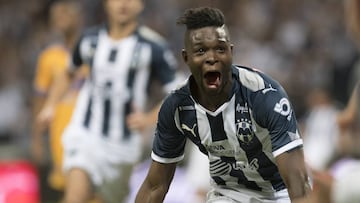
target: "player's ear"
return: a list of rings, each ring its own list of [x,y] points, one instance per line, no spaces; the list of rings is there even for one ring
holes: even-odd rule
[[[185,49],[182,49],[182,53],[181,51],[182,55],[182,57],[185,63],[187,63],[188,59],[188,57],[187,53]]]

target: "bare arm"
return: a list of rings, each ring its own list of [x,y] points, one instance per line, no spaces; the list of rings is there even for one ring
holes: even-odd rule
[[[158,117],[158,113],[159,111],[161,106],[161,102],[160,102],[148,112],[145,113],[145,112],[140,111],[135,108],[133,110],[134,112],[130,114],[127,118],[127,124],[130,129],[135,130],[143,131],[147,128],[150,127],[155,126]]]
[[[290,151],[280,154],[276,159],[277,164],[281,175],[286,185],[291,200],[294,201],[295,199],[303,197],[310,192],[310,186],[308,182],[308,177],[304,161],[304,157],[302,148],[297,148]]]
[[[176,169],[176,163],[167,164],[163,164],[155,161],[152,161],[148,174],[137,194],[136,198],[135,203],[158,203],[163,202],[164,199],[171,183]]]
[[[40,165],[44,162],[44,158],[43,139],[42,139],[46,128],[48,126],[40,125],[36,121],[36,117],[39,113],[44,104],[46,98],[43,96],[34,95],[32,99],[32,111],[31,142],[31,154],[32,158],[35,163]]]

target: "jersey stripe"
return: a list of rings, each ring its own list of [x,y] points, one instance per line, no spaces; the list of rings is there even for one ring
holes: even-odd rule
[[[92,114],[92,110],[91,112],[92,106],[92,100],[93,100],[91,96],[88,101],[88,103],[85,114],[84,123],[83,123],[86,128],[88,128],[90,123],[90,121]]]
[[[109,98],[106,98],[104,102],[104,116],[103,121],[102,132],[104,136],[107,136],[109,128],[109,120],[111,109],[111,102]]]
[[[116,61],[116,57],[118,52],[118,50],[113,48],[114,49],[111,49],[108,60],[110,61],[108,62],[115,62]]]
[[[126,118],[131,112],[131,101],[128,101],[125,105],[124,114],[123,119],[124,117],[123,124],[123,139],[129,139],[130,135],[130,129],[127,127]]]
[[[90,38],[90,48],[95,52],[96,49],[98,44],[98,35],[95,36]],[[93,66],[94,58],[95,57],[90,57],[90,59],[89,64],[91,68]],[[92,54],[94,54],[93,52]]]
[[[212,139],[213,142],[225,140],[227,139],[226,132],[225,134],[224,127],[222,113],[221,113],[214,117],[210,115],[207,112],[207,117],[210,124],[211,133]]]
[[[149,39],[137,30],[131,35],[125,38],[118,40],[111,39],[105,25],[86,31],[81,37],[78,45],[74,51],[73,56],[74,63],[78,68],[82,65],[87,65],[90,69],[90,74],[86,81],[86,85],[81,90],[78,101],[77,106],[73,115],[72,125],[80,125],[87,128],[89,133],[99,137],[101,136],[106,137],[106,141],[113,142],[114,144],[129,143],[129,147],[140,148],[134,144],[138,142],[138,137],[130,135],[138,133],[129,130],[126,123],[127,117],[134,108],[144,111],[148,100],[148,84],[154,80],[165,81],[162,85],[172,81],[176,71],[164,57],[164,53],[170,49],[166,45]],[[107,90],[107,84],[108,80],[112,83],[111,90]]]

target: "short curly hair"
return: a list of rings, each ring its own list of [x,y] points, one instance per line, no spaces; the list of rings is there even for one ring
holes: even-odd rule
[[[211,26],[220,27],[224,25],[225,23],[225,19],[224,15],[220,9],[208,7],[200,7],[196,8],[186,9],[183,15],[177,19],[177,24],[180,25],[185,25],[188,30],[196,29]]]

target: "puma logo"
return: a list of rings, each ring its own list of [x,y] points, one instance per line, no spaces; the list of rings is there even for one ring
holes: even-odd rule
[[[277,89],[273,88],[271,84],[269,84],[269,88],[266,88],[262,90],[262,93],[265,94],[270,91],[277,91]]]
[[[195,137],[196,137],[196,135],[194,131],[197,124],[195,123],[192,128],[191,128],[184,124],[181,125],[181,128],[189,132]]]

